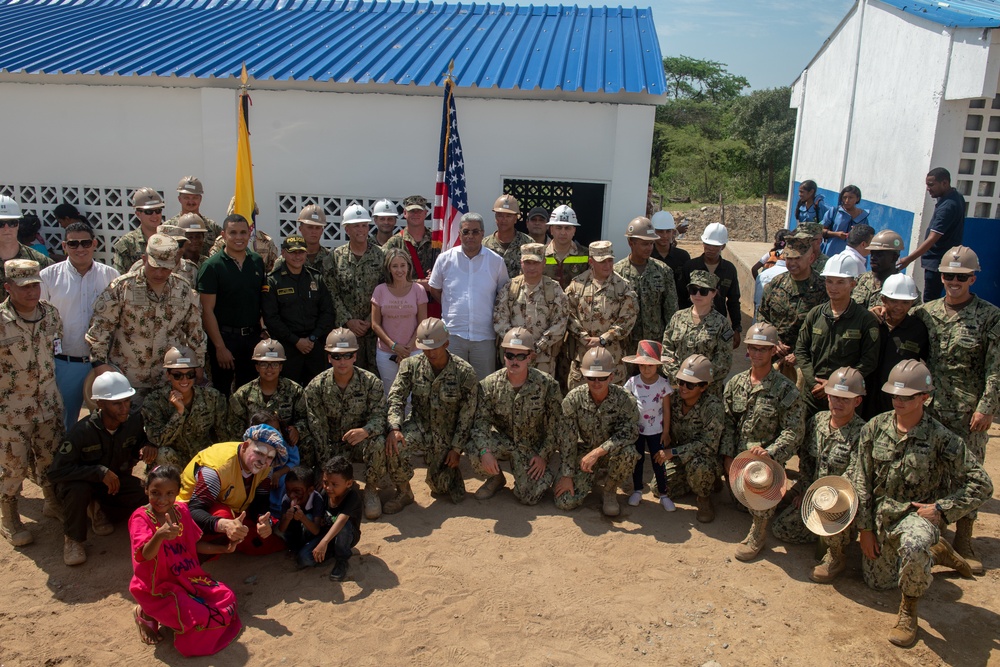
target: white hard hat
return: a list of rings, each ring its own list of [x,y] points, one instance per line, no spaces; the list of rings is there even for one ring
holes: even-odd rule
[[[728,230],[722,223],[712,223],[707,225],[701,237],[701,241],[706,244],[720,246],[726,245],[729,241]]]
[[[93,382],[91,399],[95,401],[102,400],[116,401],[133,396],[136,392],[131,386],[128,380],[122,373],[111,371],[98,376]]]
[[[553,210],[549,218],[548,225],[563,225],[580,226],[577,220],[577,215],[573,209],[566,205],[560,205]]]
[[[22,217],[21,209],[17,201],[15,201],[12,197],[4,195],[0,195],[0,219],[18,219]]]
[[[882,286],[881,295],[892,299],[903,300],[914,300],[918,298],[918,294],[915,282],[912,278],[905,274],[894,274],[885,279]]]
[[[667,211],[660,211],[653,214],[651,220],[654,230],[672,230],[676,229],[675,221],[671,213]]]
[[[358,204],[352,204],[343,213],[341,224],[370,223],[372,222],[371,217],[366,209],[362,206]]]
[[[395,204],[391,201],[387,199],[381,199],[373,207],[372,212],[372,216],[384,216],[398,218],[398,210]]]
[[[829,258],[821,274],[822,277],[835,277],[856,279],[863,272],[863,268],[855,258],[845,253],[841,253]]]

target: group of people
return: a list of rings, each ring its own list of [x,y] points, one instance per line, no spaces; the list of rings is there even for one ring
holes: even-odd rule
[[[53,264],[11,236],[22,213],[16,201],[0,196],[0,247],[7,298],[0,306],[0,368],[5,386],[0,463],[0,533],[17,548],[33,541],[17,510],[24,478],[42,487],[45,516],[62,518],[66,564],[85,563],[87,533],[109,534],[114,516],[131,513],[136,624],[145,643],[159,642],[159,624],[174,628],[177,648],[188,655],[210,653],[228,644],[240,629],[234,596],[200,569],[198,554],[292,552],[301,568],[334,561],[330,579],[343,581],[363,522],[401,511],[414,501],[412,454],[423,454],[429,491],[460,503],[467,493],[460,463],[463,453],[484,481],[474,495],[485,502],[509,484],[500,462],[509,461],[515,498],[533,506],[550,491],[557,509],[574,510],[596,489],[605,515],[619,516],[621,488],[633,507],[643,502],[646,451],[653,469],[652,493],[667,512],[686,494],[694,495],[697,522],[713,522],[723,479],[751,515],[749,532],[734,553],[741,562],[758,557],[770,532],[789,543],[823,539],[828,551],[811,575],[816,582],[831,582],[846,568],[846,548],[858,533],[869,586],[902,589],[900,615],[889,641],[906,646],[916,641],[916,602],[930,583],[933,563],[981,574],[972,539],[977,508],[993,493],[984,465],[986,433],[1000,402],[1000,310],[969,292],[980,268],[977,254],[960,244],[941,250],[937,269],[946,295],[920,305],[913,280],[899,271],[904,242],[895,232],[852,225],[843,252],[821,261],[824,228],[800,220],[775,253],[784,264],[763,290],[756,323],[743,335],[737,270],[722,255],[729,233],[719,222],[705,227],[702,254],[693,258],[676,246],[674,217],[664,211],[632,220],[625,229],[629,255],[616,263],[612,241],[576,244],[577,214],[568,206],[527,212],[528,235],[514,228],[522,214],[517,198],[504,194],[493,205],[496,232],[486,236],[484,216],[470,212],[460,219],[460,246],[435,249],[427,223],[428,202],[419,194],[404,199],[401,231],[393,202],[350,206],[341,217],[348,242],[332,251],[320,245],[327,214],[315,204],[301,210],[298,231],[276,245],[234,213],[219,227],[200,212],[203,184],[189,175],[177,185],[181,214],[163,222],[164,200],[150,187],[132,195],[139,226],[114,244],[114,268],[93,260],[98,239],[87,223],[73,222],[64,229],[65,261]],[[735,350],[744,343],[751,368],[728,379]],[[784,464],[798,454],[798,482],[786,491]],[[139,460],[147,464],[144,484],[132,471]],[[940,531],[954,523],[954,548]],[[78,419],[84,398],[94,405],[86,418]],[[354,463],[364,471],[364,487],[354,481]]]

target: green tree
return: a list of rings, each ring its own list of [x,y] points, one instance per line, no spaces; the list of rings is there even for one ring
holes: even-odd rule
[[[708,101],[714,104],[718,104],[733,100],[740,95],[743,90],[750,86],[746,78],[728,73],[726,64],[714,61],[697,59],[682,55],[674,57],[667,57],[662,59],[668,87],[667,93],[675,100],[686,98],[698,101]]]
[[[737,98],[730,106],[728,127],[731,136],[744,142],[747,147],[747,157],[750,163],[766,180],[767,194],[775,194],[775,174],[790,162],[793,148],[796,114],[789,106],[791,90],[788,86],[756,91],[748,95]],[[782,192],[787,188],[787,182],[781,185]]]

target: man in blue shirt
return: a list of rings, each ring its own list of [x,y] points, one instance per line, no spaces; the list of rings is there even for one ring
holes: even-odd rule
[[[938,167],[930,170],[926,177],[926,188],[929,195],[937,200],[932,218],[928,226],[924,241],[907,256],[900,259],[898,265],[901,270],[920,257],[924,274],[923,299],[925,303],[940,298],[944,292],[938,267],[944,254],[948,249],[962,244],[964,228],[966,205],[964,198],[956,189],[951,186],[950,174],[946,169]]]

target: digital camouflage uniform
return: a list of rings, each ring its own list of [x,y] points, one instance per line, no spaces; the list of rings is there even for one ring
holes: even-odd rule
[[[371,323],[371,298],[375,289],[383,280],[384,253],[376,244],[369,242],[366,250],[360,258],[351,251],[349,244],[342,245],[329,254],[324,261],[322,275],[333,301],[337,326],[346,328],[348,319],[356,319]],[[375,357],[377,337],[370,327],[363,336],[357,337],[359,347],[356,358],[356,365],[372,372],[377,372]]]
[[[272,271],[276,263],[280,258],[280,252],[270,236],[258,229],[254,233],[254,237],[250,244],[248,244],[248,249],[253,251],[260,255],[263,261],[265,274]],[[210,248],[206,256],[212,256],[224,248],[225,244],[223,237],[220,234],[210,246],[207,236],[203,246]]]
[[[405,227],[398,234],[394,234],[382,247],[383,253],[392,248],[398,248],[408,253],[407,242],[413,245],[424,274],[423,278],[429,278],[435,262],[441,251],[441,248],[434,248],[431,241],[431,229],[426,227],[422,241],[417,244]],[[414,267],[419,279],[420,269]]]
[[[585,382],[580,372],[580,363],[587,350],[584,338],[604,336],[605,346],[617,363],[612,376],[612,383],[621,384],[626,379],[623,358],[623,345],[628,341],[638,314],[638,300],[634,291],[626,280],[614,272],[600,285],[591,279],[591,273],[587,271],[574,279],[566,290],[569,311],[568,330],[575,348],[567,384],[569,390]]]
[[[650,340],[659,341],[664,335],[665,329],[678,309],[678,297],[673,272],[666,264],[650,257],[641,273],[627,257],[614,264],[614,272],[626,280],[636,294],[638,307],[637,320],[623,347],[630,352],[636,350],[639,340]]]
[[[872,270],[864,273],[859,277],[851,295],[852,300],[867,309],[883,305],[881,296],[882,282]],[[916,302],[918,304],[922,302],[922,295],[918,288]]]
[[[199,266],[190,260],[181,257],[179,267],[172,272],[183,279],[190,285],[192,289],[196,289]],[[133,264],[129,269],[128,273],[133,273],[143,266],[143,262],[141,258]]]
[[[202,220],[206,228],[205,235],[202,247],[205,253],[204,249],[213,248],[218,238],[221,237],[222,231],[221,227],[213,220],[206,217],[200,213],[196,213]],[[185,213],[179,213],[166,221],[162,224],[178,226],[178,222],[180,218]],[[258,236],[264,233],[257,231]]]
[[[19,250],[14,256],[4,261],[0,261],[0,282],[5,281],[6,277],[5,270],[3,264],[7,261],[15,259],[22,259],[35,261],[39,263],[39,271],[53,264],[52,259],[28,246],[19,243]],[[0,296],[0,300],[7,298],[5,293]]]
[[[157,464],[171,464],[183,469],[198,452],[214,444],[230,440],[227,404],[224,396],[215,388],[194,386],[192,404],[186,407],[182,416],[169,401],[172,386],[168,383],[151,391],[144,400],[141,409],[146,433],[150,443],[158,447]]]
[[[408,461],[411,450],[423,451],[427,469],[427,483],[432,492],[449,495],[454,502],[460,501],[465,495],[465,485],[459,468],[449,468],[444,464],[448,451],[463,452],[469,440],[479,400],[480,386],[474,370],[468,362],[451,354],[445,367],[436,374],[426,356],[421,354],[403,359],[388,398],[388,424],[401,429],[406,442],[400,453],[402,460]],[[413,405],[404,422],[404,413],[409,395]]]
[[[277,413],[280,419],[289,427],[295,427],[299,434],[299,441],[295,444],[299,449],[300,461],[302,465],[315,466],[317,463],[310,435],[304,391],[300,385],[285,377],[279,377],[277,390],[270,396],[266,398],[261,390],[259,378],[245,384],[234,392],[229,401],[229,440],[242,440],[242,435],[250,425],[250,419],[256,412],[265,410]]]
[[[719,449],[725,418],[725,410],[721,400],[708,392],[704,393],[687,414],[683,413],[683,402],[678,391],[671,395],[670,431],[672,448],[677,448],[677,454],[665,462],[667,483],[666,496],[676,498],[693,492],[698,497],[709,497],[714,484],[721,474],[721,467],[719,463]],[[712,312],[725,319],[720,313]]]
[[[812,308],[828,301],[824,279],[815,270],[805,281],[795,281],[789,272],[777,276],[765,287],[760,308],[758,312],[758,320],[769,323],[777,329],[780,342],[790,347],[794,350],[802,321]]]
[[[561,260],[557,259],[554,242],[550,241],[545,248],[545,266],[542,274],[558,282],[564,291],[574,279],[589,269],[589,263],[588,248],[580,246],[577,242],[572,241],[571,249],[567,256]]]
[[[829,257],[822,253],[818,253],[816,260],[812,263],[811,267],[813,271],[817,274],[821,274],[824,269]]]
[[[63,403],[56,383],[54,353],[61,351],[62,323],[56,308],[46,302],[39,302],[40,321],[33,324],[25,323],[18,315],[7,298],[0,305],[0,428],[0,496],[18,496],[25,478],[30,479],[40,486],[46,483],[45,474],[63,437]]]
[[[694,320],[693,307],[678,311],[670,320],[662,339],[664,363],[663,368],[670,380],[674,379],[683,361],[693,354],[700,354],[711,360],[714,381],[709,384],[709,392],[721,400],[726,377],[730,371],[733,361],[732,339],[734,335],[729,319],[713,308],[698,324]]]
[[[635,398],[625,389],[616,385],[609,385],[609,395],[598,405],[594,403],[588,386],[576,387],[567,394],[562,404],[566,434],[561,459],[560,477],[571,477],[574,490],[555,498],[555,506],[562,510],[571,510],[581,505],[591,490],[600,471],[607,471],[607,484],[619,486],[632,475],[636,463],[640,457],[634,445],[639,435],[639,411]],[[597,447],[602,448],[608,453],[599,459],[589,474],[580,469],[580,463],[584,456]]]
[[[483,246],[497,253],[503,260],[506,266],[509,278],[513,278],[521,274],[521,246],[535,242],[531,237],[524,233],[519,231],[515,231],[514,237],[505,250],[502,244],[495,233],[486,237],[483,242]]]
[[[94,314],[85,337],[91,348],[91,360],[114,364],[128,379],[137,394],[133,402],[140,401],[153,388],[162,382],[162,360],[167,349],[176,345],[185,345],[196,352],[199,365],[203,365],[206,358],[206,336],[202,326],[201,308],[198,296],[182,278],[171,274],[160,296],[147,287],[144,268],[134,273],[120,276],[99,296],[94,306]]]
[[[805,491],[813,482],[822,477],[837,475],[848,477],[848,469],[857,451],[858,440],[865,421],[857,415],[846,425],[835,430],[830,426],[830,411],[820,411],[806,425],[806,434],[799,451],[799,467],[801,491]],[[818,536],[808,530],[802,520],[801,508],[793,503],[786,508],[775,520],[772,526],[773,534],[784,542],[800,544],[815,542]],[[852,531],[848,528],[838,534],[824,537],[826,544],[831,547],[839,545],[841,552],[850,543]]]
[[[536,342],[534,367],[551,375],[555,375],[555,361],[564,338],[568,320],[568,301],[566,295],[555,281],[545,276],[534,286],[525,285],[523,275],[518,275],[501,287],[496,299],[493,316],[493,324],[496,334],[501,337],[514,327],[523,327],[532,334]]]
[[[145,252],[148,239],[143,233],[142,228],[136,228],[123,235],[113,246],[113,267],[123,275],[128,273],[136,262],[141,260]]]
[[[917,514],[912,502],[938,504],[945,523],[952,523],[974,510],[992,495],[992,481],[961,439],[925,412],[920,422],[904,434],[898,433],[895,424],[895,413],[884,413],[874,418],[862,428],[859,440],[857,465],[852,466],[852,481],[857,492],[859,506],[855,521],[858,530],[875,532],[881,552],[875,560],[862,558],[864,580],[872,589],[883,590],[898,587],[905,596],[921,597],[931,583],[933,561],[929,549],[939,541],[940,529]]]

